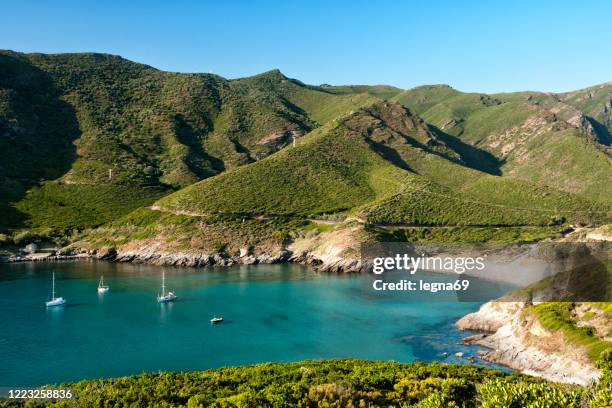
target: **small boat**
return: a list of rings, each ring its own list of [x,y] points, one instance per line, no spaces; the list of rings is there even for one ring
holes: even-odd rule
[[[162,279],[162,293],[157,295],[157,299],[158,303],[166,303],[173,302],[177,297],[173,291],[168,291],[166,294],[165,279],[165,272],[163,272]]]
[[[52,295],[51,300],[45,302],[46,306],[47,307],[51,307],[64,305],[67,301],[62,297],[56,297],[55,294],[55,275],[53,271],[52,286]]]
[[[102,275],[97,289],[97,292],[101,294],[102,293],[108,292],[110,288],[109,287],[108,285],[104,285],[103,278],[103,276]]]
[[[214,317],[210,320],[211,324],[217,324],[223,322],[223,317],[216,317],[216,316]]]

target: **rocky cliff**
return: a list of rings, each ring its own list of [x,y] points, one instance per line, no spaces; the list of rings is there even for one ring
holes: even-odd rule
[[[455,324],[459,329],[482,332],[481,334],[465,338],[466,343],[479,345],[491,349],[481,357],[488,361],[504,365],[528,374],[539,376],[552,381],[585,385],[602,375],[587,356],[587,350],[569,341],[560,330],[549,330],[542,325],[534,314],[526,313],[526,304],[522,302],[513,302],[495,301],[486,303],[476,312],[465,316]]]

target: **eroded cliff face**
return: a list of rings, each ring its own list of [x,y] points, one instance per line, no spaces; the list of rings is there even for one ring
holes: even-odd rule
[[[491,349],[482,358],[523,372],[527,374],[539,376],[548,380],[585,385],[599,377],[601,373],[588,358],[586,349],[568,340],[560,330],[551,331],[543,326],[535,315],[526,310],[527,304],[522,302],[513,302],[493,301],[485,304],[476,312],[465,316],[455,324],[459,329],[482,332],[481,334],[466,338],[467,343],[479,345]]]
[[[299,239],[292,243],[288,248],[291,253],[290,261],[314,265],[321,271],[338,272],[361,272],[362,264],[360,250],[360,245],[366,238],[362,227],[358,225],[353,225],[341,229],[323,233],[315,236]]]

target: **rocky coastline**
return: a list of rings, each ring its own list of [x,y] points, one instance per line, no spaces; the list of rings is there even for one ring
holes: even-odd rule
[[[526,303],[519,302],[491,301],[485,304],[476,312],[466,315],[455,324],[461,330],[474,331],[480,333],[465,338],[464,343],[481,346],[490,350],[480,356],[484,360],[506,366],[530,375],[538,376],[551,381],[577,384],[586,386],[602,374],[588,359],[584,351],[565,341],[562,334],[549,331],[540,324],[535,316],[523,313]]]
[[[260,254],[256,255],[243,251],[240,255],[214,254],[213,255],[188,252],[161,252],[137,250],[118,251],[113,248],[99,250],[83,251],[72,251],[52,253],[38,253],[0,257],[0,263],[56,261],[91,259],[115,262],[127,262],[162,266],[197,267],[215,266],[220,267],[228,267],[242,265],[273,264],[287,262],[297,263],[310,266],[321,272],[344,273],[360,273],[362,268],[360,259],[333,257],[321,257],[308,251],[294,252],[287,250],[282,250],[275,254]]]

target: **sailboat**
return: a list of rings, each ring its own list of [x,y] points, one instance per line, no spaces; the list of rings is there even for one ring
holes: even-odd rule
[[[102,293],[108,292],[110,288],[109,287],[108,285],[104,285],[103,278],[103,276],[102,275],[97,289],[97,292],[101,294]]]
[[[174,292],[170,291],[169,290],[166,294],[165,279],[165,271],[163,271],[162,280],[162,292],[160,296],[159,293],[157,299],[158,303],[164,303],[173,302],[177,297]]]
[[[45,302],[46,306],[47,307],[60,306],[65,304],[66,300],[62,297],[55,297],[55,275],[53,271],[52,286],[52,295],[51,300]]]

